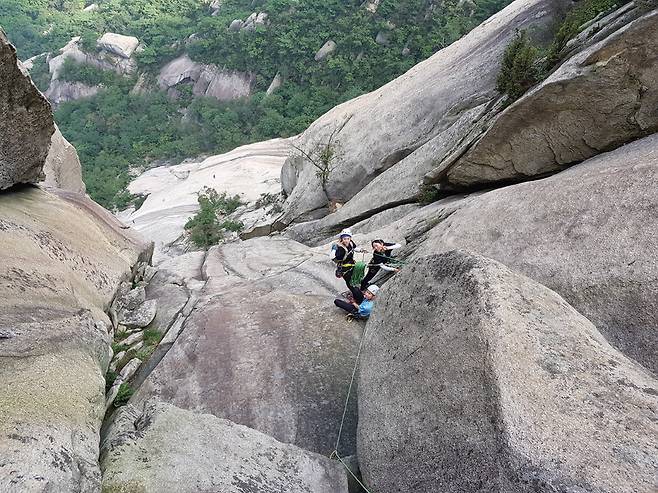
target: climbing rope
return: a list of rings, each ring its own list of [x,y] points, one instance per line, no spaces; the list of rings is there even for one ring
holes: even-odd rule
[[[367,493],[372,493],[351,470],[347,464],[343,461],[338,452],[339,447],[350,399],[356,373],[359,365],[361,352],[362,352],[363,345],[366,339],[368,326],[366,324],[366,327],[360,341],[354,366],[343,411],[342,417],[336,442],[334,450],[329,457],[338,459],[349,473]]]

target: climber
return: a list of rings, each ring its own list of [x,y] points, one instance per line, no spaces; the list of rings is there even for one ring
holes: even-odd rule
[[[385,242],[381,239],[372,240],[373,256],[368,268],[368,271],[361,283],[361,289],[364,290],[379,271],[382,270],[393,272],[399,272],[398,268],[388,266],[386,264],[393,260],[392,254],[392,250],[397,249],[402,247],[402,245],[395,243],[391,243]]]
[[[342,299],[335,299],[334,304],[338,307],[348,312],[349,315],[360,318],[368,318],[373,308],[373,302],[379,289],[379,287],[373,284],[369,286],[363,293],[358,287],[350,286],[350,290],[352,294],[350,301]]]
[[[352,234],[350,229],[344,229],[339,235],[338,241],[332,245],[330,256],[331,260],[337,264],[337,268],[335,274],[337,278],[343,278],[348,288],[352,287],[350,283],[355,264],[354,255],[355,251],[360,251],[352,239]]]

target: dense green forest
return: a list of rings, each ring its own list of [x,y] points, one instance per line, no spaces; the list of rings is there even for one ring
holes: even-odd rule
[[[512,0],[382,0],[375,14],[366,9],[362,0],[224,0],[214,16],[209,5],[199,0],[99,0],[97,10],[84,11],[85,2],[77,0],[3,0],[0,4],[0,23],[24,59],[45,52],[56,52],[74,36],[81,36],[84,50],[94,52],[96,39],[107,31],[139,37],[144,49],[135,55],[139,69],[153,81],[164,63],[185,52],[194,60],[255,74],[255,92],[251,98],[224,104],[210,98],[193,98],[187,86],[177,101],[154,89],[144,94],[130,94],[136,78],[123,77],[67,62],[61,78],[104,86],[96,97],[61,104],[55,115],[62,132],[78,149],[89,194],[107,208],[125,207],[131,199],[125,191],[129,168],[164,159],[180,159],[206,153],[224,152],[244,143],[301,132],[317,117],[339,103],[379,87],[458,38]],[[233,19],[245,19],[253,12],[267,12],[268,22],[254,30],[228,30]],[[335,54],[321,62],[314,61],[315,52],[330,38],[338,44]],[[32,69],[33,76],[43,90],[48,82],[46,63],[41,58]],[[285,84],[272,96],[264,93],[277,72],[282,74]]]

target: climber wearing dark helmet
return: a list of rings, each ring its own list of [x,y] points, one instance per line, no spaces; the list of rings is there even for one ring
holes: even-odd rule
[[[373,256],[370,262],[366,276],[363,279],[361,283],[361,289],[364,290],[379,271],[382,270],[393,272],[399,272],[398,268],[388,266],[387,264],[393,260],[392,251],[401,247],[402,245],[395,243],[390,243],[380,239],[372,240]]]

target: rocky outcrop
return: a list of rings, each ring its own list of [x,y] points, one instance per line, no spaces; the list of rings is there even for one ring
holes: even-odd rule
[[[73,192],[84,194],[87,189],[82,179],[81,165],[76,150],[63,136],[57,126],[55,132],[52,136],[49,150],[43,170],[45,174],[45,179],[41,184],[47,187],[59,188]]]
[[[212,97],[221,101],[228,101],[248,97],[251,93],[254,80],[253,74],[223,69],[211,64],[207,65],[192,61],[186,54],[173,60],[162,68],[157,78],[158,84],[161,89],[170,91],[171,95],[176,95],[175,89],[178,84],[192,84],[192,91],[195,96],[201,96]]]
[[[266,92],[267,95],[270,95],[277,91],[282,85],[283,83],[283,78],[280,72],[277,72],[275,76],[269,86]]]
[[[100,90],[100,86],[90,86],[81,82],[73,82],[60,79],[65,60],[71,59],[80,64],[90,65],[101,70],[113,71],[120,75],[130,75],[134,73],[137,67],[136,59],[118,54],[119,48],[110,51],[102,49],[97,53],[87,53],[81,49],[79,36],[73,38],[60,50],[60,54],[48,60],[51,81],[45,95],[54,106],[69,101],[94,96]],[[106,44],[99,44],[99,48],[103,48]],[[107,46],[112,46],[108,41]]]
[[[250,31],[254,31],[257,27],[261,26],[265,26],[267,24],[268,14],[264,12],[254,12],[246,19],[242,27],[242,29]]]
[[[455,161],[446,160],[432,171],[428,181],[443,183],[450,187],[468,187],[493,182],[517,181],[554,172],[658,130],[658,58],[654,55],[658,50],[658,12],[654,11],[617,30],[601,41],[575,55],[561,66],[547,79],[499,115],[480,139],[466,154]]]
[[[658,194],[655,187],[647,185],[658,181],[658,134],[591,159],[546,179],[511,186],[466,199],[447,217],[433,228],[416,253],[422,255],[460,247],[496,259],[553,289],[596,325],[613,345],[653,370],[658,371],[655,355],[658,350],[658,338],[655,330],[658,325],[658,270],[652,254],[658,247],[658,217],[655,212],[658,205]]]
[[[518,29],[529,29],[540,43],[550,38],[555,20],[569,3],[558,0],[517,0],[459,40],[379,89],[338,106],[321,117],[304,132],[299,145],[308,152],[326,143],[332,134],[336,155],[335,166],[325,187],[321,186],[314,167],[306,163],[287,201],[283,223],[288,224],[326,206],[329,200],[345,203],[360,191],[362,203],[358,207],[345,210],[342,214],[354,223],[366,212],[376,212],[378,208],[414,200],[419,192],[419,184],[424,176],[448,156],[465,148],[475,140],[490,117],[498,113],[495,104],[499,97],[495,89],[500,59],[510,40]]]
[[[124,221],[156,242],[156,254],[154,258],[156,263],[166,256],[181,252],[180,238],[184,231],[183,227],[187,221],[198,209],[198,193],[206,186],[231,196],[239,194],[243,201],[252,204],[258,200],[262,194],[278,194],[280,189],[279,177],[282,166],[289,152],[289,143],[287,139],[275,139],[269,141],[246,145],[224,154],[210,157],[202,161],[196,161],[175,166],[154,168],[144,173],[130,184],[128,188],[131,193],[149,196],[139,210],[123,216]],[[257,215],[250,218],[240,218],[248,230],[263,222],[267,222],[268,218]],[[274,218],[269,215],[269,221],[273,222]]]
[[[217,491],[224,493],[242,493],[246,491],[300,493],[347,493],[347,480],[340,464],[323,457],[277,441],[270,437],[251,429],[208,414],[198,414],[156,401],[148,401],[141,410],[129,405],[120,410],[103,445],[103,491],[158,493],[164,491],[188,492]]]
[[[155,397],[182,408],[215,415],[256,429],[277,439],[328,456],[334,449],[357,349],[360,330],[359,323],[346,324],[343,314],[331,304],[335,294],[343,290],[324,254],[312,252],[308,247],[282,238],[258,238],[244,242],[228,244],[210,250],[202,268],[206,282],[199,299],[170,350],[138,390],[131,402],[139,404]],[[347,456],[355,451],[356,403],[352,400],[347,412],[339,452]]]
[[[98,466],[99,430],[104,411],[104,376],[109,360],[109,319],[105,313],[120,282],[130,276],[132,266],[140,259],[148,260],[149,246],[128,231],[106,211],[83,196],[59,190],[51,193],[35,188],[24,188],[0,194],[0,328],[13,334],[0,342],[0,379],[3,383],[0,395],[0,491],[97,491],[100,487],[100,471]]]
[[[70,82],[57,79],[52,81],[44,94],[55,107],[66,102],[95,96],[100,90],[100,86],[90,86],[81,82]]]
[[[332,54],[337,48],[337,44],[332,40],[327,40],[323,45],[316,53],[314,57],[315,61],[319,62],[324,60]]]
[[[22,183],[35,183],[43,179],[43,168],[49,148],[51,137],[55,131],[50,106],[30,79],[18,60],[14,48],[0,29],[0,112],[1,116],[0,121],[0,190]]]
[[[658,434],[656,416],[658,383],[646,370],[611,347],[593,325],[554,292],[496,262],[463,252],[454,251],[417,260],[386,286],[368,326],[359,382],[359,463],[366,482],[372,490],[392,492],[481,491],[529,492],[594,491],[605,493],[648,493],[654,491],[658,462],[654,437]]]
[[[130,36],[107,32],[96,41],[99,48],[119,56],[126,59],[129,59],[135,51],[139,45],[139,41],[137,37]]]

